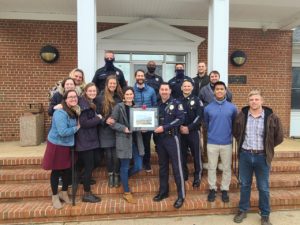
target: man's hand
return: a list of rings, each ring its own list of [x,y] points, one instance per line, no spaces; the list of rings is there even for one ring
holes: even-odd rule
[[[161,126],[157,127],[154,131],[154,133],[160,133],[164,132],[164,130],[163,126]]]
[[[180,133],[183,134],[189,134],[189,130],[187,126],[182,126],[181,124],[180,129]]]

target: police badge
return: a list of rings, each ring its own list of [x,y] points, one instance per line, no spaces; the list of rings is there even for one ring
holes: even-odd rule
[[[183,109],[183,105],[182,104],[178,104],[178,110],[182,111]]]
[[[169,108],[171,110],[175,109],[174,108],[174,105],[172,103]]]
[[[190,103],[191,107],[192,106],[196,103],[195,102],[193,99]]]
[[[155,78],[156,81],[159,81],[159,78]]]

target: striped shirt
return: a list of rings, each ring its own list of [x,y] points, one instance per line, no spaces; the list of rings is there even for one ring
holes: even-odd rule
[[[264,150],[264,120],[265,114],[263,109],[262,114],[257,117],[253,117],[249,110],[248,115],[248,116],[245,133],[245,138],[243,143],[242,148],[248,150]]]

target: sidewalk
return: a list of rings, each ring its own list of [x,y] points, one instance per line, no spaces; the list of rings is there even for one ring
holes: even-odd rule
[[[152,225],[156,224],[167,225],[236,225],[238,224],[233,222],[233,215],[208,215],[206,216],[173,217],[167,218],[156,218],[134,219],[113,220],[107,221],[83,222],[49,223],[42,225]],[[295,210],[293,211],[282,211],[272,212],[270,218],[272,225],[300,225],[300,210]],[[260,225],[260,216],[256,213],[249,213],[246,218],[241,225]]]

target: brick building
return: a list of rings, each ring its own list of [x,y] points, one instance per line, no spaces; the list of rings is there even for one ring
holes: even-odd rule
[[[80,65],[79,50],[84,44],[78,44],[78,27],[75,19],[76,13],[76,2],[64,1],[53,1],[54,6],[48,9],[29,0],[29,6],[22,9],[7,0],[5,7],[0,7],[6,12],[0,16],[0,141],[10,141],[19,139],[19,118],[30,103],[42,103],[46,112],[48,107],[48,91],[56,82],[67,76],[72,69]],[[163,78],[168,79],[176,61],[182,60],[186,65],[188,75],[194,77],[196,73],[197,61],[203,61],[208,62],[209,68],[214,69],[218,62],[210,63],[210,56],[214,54],[209,45],[209,26],[201,22],[201,17],[187,17],[188,13],[184,13],[181,20],[176,17],[168,18],[167,8],[162,7],[161,14],[153,13],[158,9],[159,1],[152,2],[157,6],[149,9],[150,15],[141,9],[142,5],[132,7],[137,11],[132,11],[130,19],[122,18],[122,11],[116,11],[120,17],[106,17],[106,11],[100,7],[107,2],[98,0],[97,14],[103,16],[97,22],[97,45],[95,49],[96,57],[90,56],[97,61],[95,68],[99,67],[102,63],[104,49],[112,49],[121,57],[115,62],[125,71],[126,79],[130,81],[132,72],[136,67],[145,65],[147,57],[157,56],[163,59],[158,60]],[[228,29],[228,52],[226,52],[226,63],[219,68],[225,72],[221,73],[223,80],[240,75],[246,77],[246,84],[229,83],[229,87],[232,91],[234,96],[233,101],[239,108],[246,104],[247,94],[254,87],[262,89],[265,96],[265,104],[272,107],[282,120],[286,137],[290,134],[291,97],[292,81],[293,32],[290,28],[299,25],[294,22],[281,27],[277,25],[287,18],[280,14],[276,17],[271,13],[272,9],[275,15],[281,6],[278,0],[274,5],[266,3],[261,9],[269,8],[267,15],[279,19],[268,26],[262,26],[265,22],[262,17],[258,19],[254,17],[260,12],[253,13],[252,19],[256,24],[245,23],[238,25],[238,21],[243,21],[243,15],[248,5],[239,4],[234,2],[230,4],[230,12],[233,18]],[[59,50],[59,59],[54,63],[49,64],[42,61],[39,55],[39,50],[47,44],[51,44]],[[247,56],[247,61],[242,67],[236,67],[230,63],[230,55],[236,50],[243,50]],[[208,11],[209,4],[204,1],[190,1],[193,5],[197,3],[200,11]],[[300,3],[294,5],[286,3],[287,10],[300,10]],[[45,112],[45,134],[49,128],[49,119]],[[61,14],[51,19],[51,10],[56,10]],[[254,1],[242,1],[254,6],[261,6]],[[94,74],[85,70],[89,82]],[[178,4],[173,4],[172,9],[183,10]],[[148,31],[152,32],[155,41],[151,42]],[[34,15],[34,7],[40,9],[39,15]],[[125,6],[119,1],[111,1],[119,4],[126,9],[131,5]],[[13,11],[8,7],[17,7],[20,13]],[[241,15],[237,16],[237,7],[241,7]],[[140,19],[153,16],[157,19]],[[141,59],[134,59],[134,55],[141,56]],[[165,60],[168,56],[177,60]],[[289,15],[283,9],[282,14]],[[111,7],[109,13],[114,14]],[[295,21],[292,16],[288,20]],[[122,56],[130,58],[124,60]],[[139,19],[137,15],[140,9]],[[187,1],[177,1],[182,3]],[[67,10],[70,5],[70,11]]]

